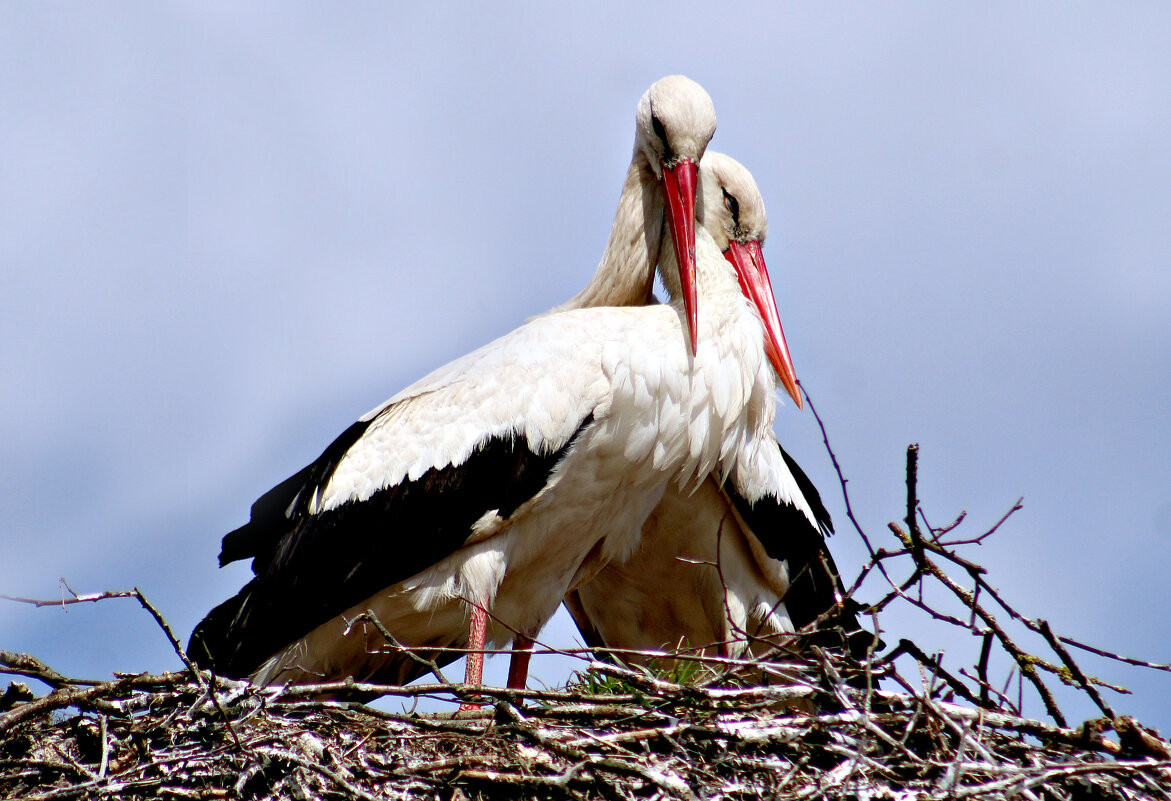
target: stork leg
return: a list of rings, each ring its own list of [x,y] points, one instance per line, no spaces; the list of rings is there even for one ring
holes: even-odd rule
[[[469,622],[468,655],[466,659],[465,684],[478,686],[482,684],[484,657],[484,651],[486,639],[487,613],[485,609],[478,604],[473,604]],[[460,711],[481,709],[483,705],[464,701],[459,707]]]
[[[529,663],[532,653],[533,639],[518,633],[515,637],[513,643],[513,652],[510,659],[507,688],[522,690],[526,688]]]

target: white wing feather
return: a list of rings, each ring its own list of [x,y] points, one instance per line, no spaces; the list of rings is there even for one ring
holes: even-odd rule
[[[351,500],[364,501],[380,489],[423,475],[427,470],[462,463],[481,442],[494,437],[521,436],[530,450],[545,454],[556,450],[567,442],[588,415],[602,422],[611,412],[612,404],[649,404],[655,396],[660,364],[678,350],[679,314],[669,306],[652,308],[592,308],[535,318],[518,329],[434,371],[363,416],[371,425],[340,461],[310,512],[332,509]],[[657,431],[664,425],[678,430],[681,420],[664,420],[660,411],[626,416],[626,422],[613,432],[614,446],[649,458]],[[646,431],[630,431],[633,425],[648,427]]]

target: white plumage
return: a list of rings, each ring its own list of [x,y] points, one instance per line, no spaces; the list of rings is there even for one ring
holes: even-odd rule
[[[348,621],[370,607],[402,643],[463,645],[467,600],[491,609],[488,644],[503,645],[517,632],[535,637],[566,592],[614,558],[626,558],[637,544],[640,527],[670,481],[687,482],[712,469],[734,470],[744,443],[771,431],[773,380],[762,355],[760,325],[745,309],[734,278],[706,233],[697,244],[701,296],[697,356],[689,360],[680,307],[589,309],[540,318],[452,365],[457,370],[423,380],[375,412],[367,432],[343,457],[326,486],[318,511],[330,511],[347,503],[368,501],[378,490],[395,485],[422,465],[413,449],[402,453],[396,444],[427,440],[435,457],[426,469],[461,464],[486,437],[515,436],[534,454],[564,449],[585,418],[592,416],[539,491],[506,519],[492,512],[480,517],[473,535],[453,554],[386,590],[371,595],[275,655],[257,673],[258,681],[305,680],[318,675],[383,675],[385,657],[369,653],[364,639],[341,637]],[[535,366],[545,368],[545,390],[572,414],[546,428],[527,428],[524,415],[534,405],[527,374]],[[748,329],[735,339],[758,342],[754,354],[732,351],[707,322],[737,314],[725,327]],[[750,402],[718,410],[694,386],[722,386]]]
[[[595,646],[649,652],[682,646],[739,655],[759,637],[761,643],[809,623],[842,601],[840,583],[823,538],[833,529],[814,487],[781,449],[770,429],[740,442],[724,439],[724,446],[740,449],[735,453],[722,453],[719,465],[696,464],[692,478],[673,481],[645,523],[641,541],[629,559],[610,561],[592,580],[568,595],[565,602],[588,643]],[[728,156],[710,152],[703,159],[700,176],[702,224],[731,258],[758,258],[768,225],[758,188],[748,171]],[[741,403],[735,384],[710,383],[711,405],[718,409]],[[860,631],[852,610],[843,608],[830,618],[851,635]],[[702,436],[702,429],[694,428],[691,436]]]
[[[733,274],[705,231],[697,241],[701,295],[697,355],[688,355],[682,309],[676,306],[585,309],[537,319],[413,385],[367,417],[367,430],[341,457],[309,516],[370,502],[377,492],[401,483],[409,475],[461,464],[486,440],[514,437],[532,454],[566,451],[541,489],[506,519],[480,515],[474,536],[441,561],[356,603],[277,653],[256,672],[258,680],[305,680],[323,675],[384,676],[385,656],[370,653],[364,638],[340,636],[348,621],[369,607],[403,643],[463,645],[467,600],[492,609],[489,643],[503,644],[515,631],[534,636],[580,573],[588,574],[615,557],[625,557],[636,544],[641,524],[671,480],[687,482],[700,471],[736,468],[720,454],[739,455],[742,445],[771,431],[774,382],[763,356],[760,323],[746,308]],[[536,398],[550,396],[571,414],[544,426],[524,425]],[[717,411],[695,387],[722,385],[749,402]],[[528,374],[541,368],[545,382],[534,394]],[[756,341],[755,349],[735,353],[728,345]],[[418,672],[404,660],[397,680]],[[426,450],[410,445],[426,441]]]
[[[640,102],[635,156],[640,178],[635,183],[645,214],[637,242],[624,231],[612,232],[646,248],[647,270],[656,264],[677,305],[636,308],[584,308],[543,316],[421,379],[357,421],[312,464],[256,501],[249,524],[225,537],[221,561],[252,557],[256,577],[235,597],[213,610],[192,635],[192,654],[226,675],[250,675],[260,681],[301,681],[332,677],[404,681],[422,672],[419,663],[400,653],[383,652],[380,639],[365,629],[347,633],[355,616],[371,608],[399,642],[416,647],[481,646],[476,615],[491,609],[486,642],[502,645],[515,635],[534,637],[565,593],[637,546],[643,522],[671,483],[696,484],[713,470],[730,475],[772,429],[775,376],[766,359],[764,319],[776,318],[771,295],[758,315],[742,294],[738,279],[710,234],[701,229],[692,245],[695,165],[715,125],[710,100],[699,86],[679,77],[659,81]],[[693,252],[697,267],[693,285],[687,265]],[[676,249],[657,247],[668,232]],[[694,284],[700,302],[689,299]]]

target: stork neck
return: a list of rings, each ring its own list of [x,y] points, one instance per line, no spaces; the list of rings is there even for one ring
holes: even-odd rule
[[[636,154],[628,170],[605,250],[593,278],[583,290],[555,311],[602,306],[641,306],[651,302],[655,266],[659,258],[664,213],[662,191],[659,183]]]
[[[700,310],[704,306],[706,298],[741,297],[742,292],[733,269],[723,255],[709,232],[701,225],[696,226],[696,281]],[[682,291],[674,248],[668,247],[663,249],[658,265],[658,272],[667,293],[672,302],[681,302]],[[662,230],[662,236],[669,236],[665,223]]]

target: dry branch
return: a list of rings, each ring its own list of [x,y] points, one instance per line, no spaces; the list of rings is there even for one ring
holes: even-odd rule
[[[1120,741],[1092,732],[941,701],[924,694],[861,690],[839,680],[830,687],[808,681],[793,687],[707,688],[642,677],[639,699],[567,691],[528,705],[500,690],[495,706],[476,718],[382,712],[355,703],[311,700],[301,687],[281,693],[204,676],[208,689],[185,671],[77,686],[70,679],[38,701],[21,705],[0,717],[0,796],[27,798],[430,798],[456,787],[468,798],[593,798],[600,793],[616,797],[705,798],[711,797],[850,798],[895,790],[925,798],[1009,798],[1028,788],[1039,797],[1119,798],[1171,797],[1171,766],[1165,742],[1135,724]],[[789,699],[795,694],[818,700],[816,715],[752,706],[750,700]],[[848,668],[841,656],[823,651],[823,676]],[[596,664],[610,676],[636,677],[608,664]],[[393,688],[403,697],[437,688]],[[242,747],[237,749],[228,731],[235,731]],[[471,687],[444,687],[456,694]],[[73,714],[53,713],[69,705]]]
[[[566,689],[514,690],[453,684],[430,662],[437,680],[406,687],[341,681],[267,689],[195,670],[160,612],[137,590],[78,595],[65,582],[62,600],[9,599],[42,607],[133,597],[156,621],[185,669],[161,675],[122,675],[106,682],[64,676],[31,655],[0,651],[0,673],[45,683],[50,690],[39,697],[16,681],[0,697],[0,797],[39,799],[301,799],[772,798],[1171,799],[1171,746],[1157,732],[1113,711],[1102,691],[1125,691],[1088,674],[1075,660],[1069,648],[1164,672],[1171,667],[1120,656],[1054,633],[1046,620],[1024,616],[990,583],[986,569],[958,550],[985,542],[1022,506],[1019,500],[994,525],[975,535],[957,534],[967,512],[940,528],[932,527],[917,498],[918,446],[908,449],[905,529],[890,522],[885,541],[868,534],[854,514],[845,477],[817,417],[840,483],[848,518],[870,555],[849,589],[879,596],[867,609],[877,633],[880,614],[897,603],[980,639],[975,663],[958,665],[922,642],[893,636],[888,651],[858,661],[845,654],[803,644],[800,632],[764,658],[712,657],[713,650],[666,653],[536,649],[533,654],[565,653],[582,660],[582,670]],[[1047,681],[1055,677],[1096,704],[1103,717],[1072,727]],[[472,713],[414,714],[419,699],[484,700],[488,708]],[[357,695],[401,698],[404,712],[382,711],[345,698]],[[376,628],[390,648],[409,653],[370,611],[351,621]],[[1026,680],[1052,722],[1024,715]],[[997,656],[1012,666],[1007,678],[990,675]],[[834,608],[812,625],[819,629],[841,611]],[[943,590],[951,606],[926,600]],[[650,666],[626,668],[624,656]],[[1014,676],[1021,697],[1009,698]]]

